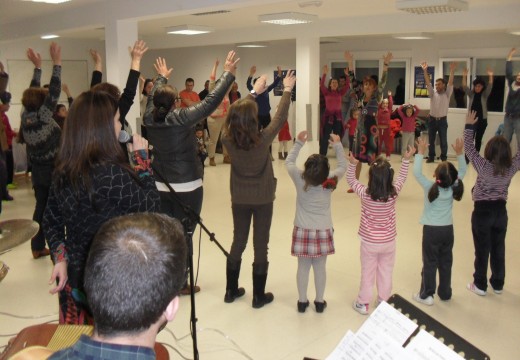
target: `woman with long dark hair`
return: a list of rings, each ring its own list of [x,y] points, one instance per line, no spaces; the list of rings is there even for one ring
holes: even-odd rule
[[[268,270],[268,249],[269,237],[277,180],[274,176],[272,163],[270,157],[269,146],[282,127],[287,118],[291,95],[296,79],[293,71],[288,71],[287,75],[283,80],[284,89],[283,94],[272,122],[260,132],[258,128],[258,109],[255,97],[266,91],[266,77],[262,76],[256,81],[250,94],[246,97],[233,103],[230,108],[224,128],[225,134],[222,141],[232,157],[230,182],[234,232],[233,242],[227,261],[226,273],[227,283],[224,301],[228,303],[232,302],[237,298],[244,295],[245,289],[237,287],[243,252],[247,244],[251,221],[252,219],[254,232],[253,237],[254,252],[253,275],[253,300],[251,305],[255,308],[259,308],[273,301],[274,297],[272,293],[264,293]]]
[[[75,324],[91,324],[92,320],[83,289],[83,271],[92,239],[99,228],[106,221],[114,217],[135,212],[154,212],[159,210],[159,195],[151,174],[147,140],[138,135],[133,135],[133,144],[128,145],[131,152],[133,163],[137,164],[133,170],[128,164],[125,154],[118,141],[121,129],[117,99],[102,91],[87,91],[74,100],[65,124],[61,147],[57,157],[52,185],[43,221],[43,228],[49,244],[55,265],[51,276],[50,283],[57,281],[57,285],[50,290],[51,294],[59,292],[60,323]]]

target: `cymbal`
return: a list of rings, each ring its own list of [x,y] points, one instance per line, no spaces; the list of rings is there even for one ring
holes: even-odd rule
[[[33,220],[27,219],[13,219],[11,220],[7,220],[0,222],[0,253],[4,252],[13,248],[27,241],[37,234],[39,227],[38,223],[34,222]]]

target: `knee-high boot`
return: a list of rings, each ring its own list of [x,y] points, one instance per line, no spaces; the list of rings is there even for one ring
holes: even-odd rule
[[[267,304],[271,303],[274,298],[273,294],[269,292],[265,294],[265,286],[267,278],[268,268],[268,263],[253,263],[253,293],[252,308],[260,308]]]
[[[240,275],[241,260],[237,263],[233,262],[228,259],[226,266],[226,281],[227,279],[226,287],[226,291],[224,299],[225,303],[232,303],[235,299],[244,295],[245,293],[245,289],[241,287],[239,289],[238,285],[239,273]]]

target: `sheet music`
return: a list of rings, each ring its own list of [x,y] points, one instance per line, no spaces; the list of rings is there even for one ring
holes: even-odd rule
[[[367,335],[373,337],[380,333],[385,333],[396,341],[402,346],[416,329],[418,325],[386,302],[382,302],[364,323],[358,331],[357,334],[363,333],[367,333]]]
[[[405,349],[406,352],[415,359],[426,360],[464,360],[464,358],[460,356],[429,333],[421,329],[417,335],[410,342]]]

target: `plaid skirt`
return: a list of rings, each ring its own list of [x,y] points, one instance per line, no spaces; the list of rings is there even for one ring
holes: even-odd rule
[[[305,229],[294,226],[292,238],[291,255],[299,257],[306,257],[310,258],[333,254],[335,253],[333,235],[333,230],[331,229],[318,230],[314,229]]]

